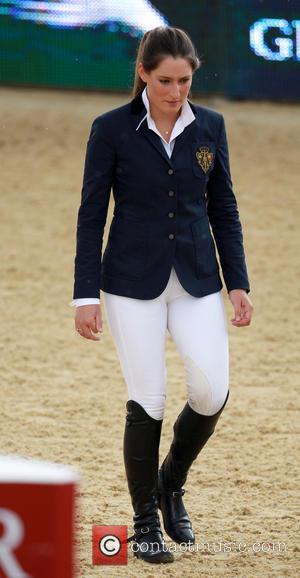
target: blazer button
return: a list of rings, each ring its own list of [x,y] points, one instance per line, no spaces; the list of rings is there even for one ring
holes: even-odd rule
[[[175,194],[173,190],[170,190],[168,193],[168,195],[171,196],[169,197],[174,196],[174,194]]]
[[[175,235],[171,233],[170,235],[169,233],[169,239],[172,239],[170,240],[174,239]]]
[[[174,212],[169,212],[168,214],[169,218],[173,218],[174,216]]]
[[[173,169],[169,169],[168,172],[169,175],[172,175],[174,173]]]

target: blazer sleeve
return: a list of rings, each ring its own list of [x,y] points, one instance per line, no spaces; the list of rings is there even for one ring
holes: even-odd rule
[[[84,168],[83,183],[81,194],[81,203],[78,211],[76,241],[76,254],[74,264],[74,284],[73,299],[82,298],[99,298],[100,289],[101,259],[104,227],[106,222],[111,189],[113,181],[115,161],[115,152],[114,147],[105,130],[103,119],[100,115],[93,121],[87,145]]]
[[[214,238],[216,242],[224,279],[226,285],[227,291],[240,288],[250,292],[250,288],[244,252],[242,226],[240,221],[236,198],[233,191],[230,170],[228,146],[224,118],[220,114],[221,118],[220,129],[215,160],[214,167],[210,175],[207,187],[207,210]]]

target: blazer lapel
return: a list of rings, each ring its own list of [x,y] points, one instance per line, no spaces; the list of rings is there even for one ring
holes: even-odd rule
[[[167,154],[159,136],[155,132],[148,128],[147,119],[145,118],[139,128],[137,132],[141,133],[161,155],[172,168],[172,161]],[[134,130],[136,130],[138,125],[146,114],[146,109],[143,102],[141,95],[142,90],[131,102],[131,113],[133,125]]]
[[[193,104],[189,101],[188,101],[190,105],[195,116],[195,119],[188,125],[184,128],[183,132],[176,137],[175,143],[171,157],[173,159],[174,159],[188,138],[192,141],[196,134],[197,126],[197,113],[196,109]]]
[[[164,147],[160,137],[152,130],[148,128],[147,122],[146,119],[145,120],[140,127],[139,130],[148,140],[153,146],[163,157],[166,161],[171,167],[173,166],[172,161],[172,160],[168,155]]]

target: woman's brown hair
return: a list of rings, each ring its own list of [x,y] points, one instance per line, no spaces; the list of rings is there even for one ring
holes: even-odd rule
[[[133,99],[147,85],[140,77],[137,70],[138,63],[142,62],[144,70],[148,73],[158,67],[160,63],[165,57],[182,58],[186,59],[190,64],[193,72],[199,68],[201,63],[197,55],[195,47],[192,41],[188,35],[184,30],[178,28],[161,26],[147,31],[143,36],[139,45],[136,59],[134,84],[132,94]]]

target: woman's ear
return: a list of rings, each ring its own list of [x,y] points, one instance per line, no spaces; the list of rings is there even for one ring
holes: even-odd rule
[[[137,67],[137,71],[141,79],[146,83],[147,83],[147,75],[144,70],[142,62],[139,62]]]

